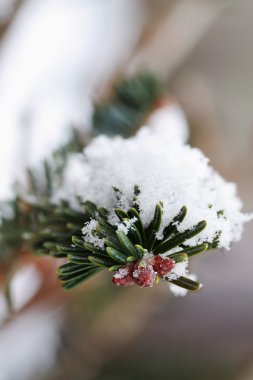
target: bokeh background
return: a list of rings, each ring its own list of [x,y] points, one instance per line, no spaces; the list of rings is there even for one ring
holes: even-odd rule
[[[190,127],[192,145],[199,147],[210,159],[212,165],[226,178],[238,184],[238,190],[247,211],[252,211],[253,165],[253,0],[70,0],[0,0],[0,198],[4,199],[11,196],[11,184],[15,178],[21,179],[26,165],[36,164],[69,137],[69,125],[73,124],[83,131],[89,131],[93,102],[106,92],[119,75],[128,75],[149,68],[164,81],[168,92],[180,105],[184,111]],[[253,380],[253,260],[252,245],[253,223],[246,226],[242,241],[234,245],[230,252],[215,252],[195,258],[191,268],[205,284],[201,292],[182,298],[173,298],[164,283],[153,289],[119,289],[111,284],[109,274],[102,274],[95,277],[78,289],[66,295],[54,280],[55,266],[46,259],[23,258],[13,285],[13,292],[16,298],[16,314],[8,319],[3,296],[0,292],[0,380],[136,380],[162,379],[187,380]]]

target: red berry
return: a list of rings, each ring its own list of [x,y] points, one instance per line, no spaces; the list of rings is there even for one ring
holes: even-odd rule
[[[157,255],[154,257],[154,261],[153,268],[157,275],[162,277],[169,274],[175,266],[175,262],[169,258],[163,257],[159,255]]]
[[[117,285],[121,285],[126,287],[134,284],[132,276],[133,266],[132,264],[128,264],[126,265],[121,267],[114,275],[112,279],[113,283]]]
[[[142,287],[152,287],[155,281],[155,273],[151,265],[143,266],[139,263],[141,262],[137,262],[134,266],[134,269],[132,275],[133,281],[138,285]]]

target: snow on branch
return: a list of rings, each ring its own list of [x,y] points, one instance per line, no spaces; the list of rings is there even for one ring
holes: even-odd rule
[[[84,150],[83,154],[72,155],[66,167],[64,184],[63,188],[54,195],[54,199],[70,199],[75,207],[77,195],[83,202],[88,199],[99,207],[105,207],[111,211],[116,207],[120,207],[125,210],[130,207],[132,201],[134,188],[137,184],[140,190],[137,201],[141,217],[145,226],[149,224],[153,216],[154,209],[157,203],[161,202],[163,206],[163,221],[157,234],[157,238],[162,238],[162,232],[166,224],[170,223],[182,207],[186,206],[188,210],[187,214],[183,222],[177,228],[179,233],[203,220],[207,221],[207,227],[199,234],[186,241],[186,245],[191,246],[205,242],[211,243],[219,233],[219,248],[229,249],[231,243],[240,239],[243,229],[243,224],[252,217],[241,212],[242,204],[236,192],[236,185],[225,181],[209,164],[208,160],[200,150],[189,146],[184,140],[186,134],[180,128],[171,126],[162,125],[158,127],[143,127],[134,138],[124,139],[120,137],[110,138],[103,136],[98,137]],[[109,220],[113,223],[117,222],[115,218],[112,213]],[[114,189],[119,189],[115,193]]]
[[[134,137],[126,139],[119,137],[110,138],[102,135],[94,139],[82,153],[70,155],[63,176],[63,186],[53,194],[52,201],[59,204],[65,201],[79,213],[84,207],[86,218],[81,230],[75,229],[79,234],[72,237],[72,245],[57,246],[57,257],[67,257],[68,261],[60,267],[58,275],[65,289],[69,289],[83,281],[103,266],[114,273],[112,280],[116,285],[150,287],[161,279],[168,281],[172,292],[178,295],[184,295],[189,290],[197,291],[202,285],[195,281],[195,276],[188,274],[188,264],[191,257],[211,249],[220,248],[230,249],[231,243],[239,240],[242,234],[244,223],[252,219],[252,215],[242,213],[242,203],[237,194],[235,184],[227,182],[209,165],[209,161],[199,149],[193,148],[186,143],[188,133],[186,123],[165,123],[161,111],[151,123],[152,127],[142,127]]]

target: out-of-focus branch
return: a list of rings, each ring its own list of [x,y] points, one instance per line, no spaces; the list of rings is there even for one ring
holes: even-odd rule
[[[5,32],[8,28],[16,14],[21,4],[24,0],[12,0],[10,5],[8,5],[7,13],[5,12],[4,11],[2,15],[1,8],[0,10],[0,42]],[[1,7],[1,0],[0,2],[0,7]],[[6,0],[7,3],[8,0]]]
[[[159,73],[166,79],[172,76],[175,71],[186,59],[203,36],[221,15],[231,2],[224,0],[219,2],[208,0],[182,0],[176,2],[172,8],[165,12],[157,19],[152,31],[142,42],[136,54],[133,58],[129,68],[131,72],[144,67]]]

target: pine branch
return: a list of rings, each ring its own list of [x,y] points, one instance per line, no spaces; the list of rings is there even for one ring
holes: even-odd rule
[[[127,137],[135,133],[152,109],[155,103],[164,92],[163,86],[155,76],[149,73],[142,73],[131,78],[125,79],[116,86],[111,99],[95,106],[95,111],[93,117],[93,122],[95,133],[104,133],[110,135],[118,134]]]
[[[39,169],[27,169],[28,183],[28,189],[23,196],[24,191],[20,189],[18,191],[19,193],[14,200],[0,204],[0,209],[2,217],[0,224],[0,266],[3,262],[11,264],[11,260],[23,250],[30,248],[30,241],[34,242],[33,247],[36,251],[42,248],[39,243],[41,240],[36,239],[36,232],[39,225],[41,230],[40,235],[46,234],[45,224],[43,228],[43,219],[48,213],[52,214],[58,211],[61,215],[64,209],[65,204],[62,204],[63,210],[59,210],[56,206],[50,204],[49,200],[53,191],[54,183],[60,184],[62,180],[62,174],[66,164],[67,156],[72,152],[80,152],[83,148],[78,134],[73,129],[73,134],[71,140],[65,145],[56,150],[53,154],[51,160],[45,160]],[[27,239],[27,236],[33,236],[33,239]],[[61,220],[59,216],[57,220]]]
[[[178,232],[178,226],[183,220],[187,212],[186,206],[182,208],[174,219],[162,231],[163,239],[158,239],[157,235],[162,219],[162,205],[158,204],[154,211],[154,216],[149,226],[144,227],[136,202],[136,197],[134,197],[132,206],[127,210],[116,208],[112,210],[118,219],[118,224],[112,224],[109,219],[110,212],[104,208],[99,208],[91,202],[86,202],[83,206],[83,212],[75,211],[66,203],[59,206],[48,204],[38,206],[32,205],[36,222],[33,226],[33,231],[23,234],[23,236],[36,254],[46,254],[56,258],[65,258],[67,262],[58,268],[58,276],[64,288],[69,289],[79,284],[103,268],[115,273],[113,279],[117,284],[117,273],[125,269],[133,269],[139,266],[148,267],[147,260],[152,259],[153,265],[157,256],[161,263],[170,267],[169,273],[156,271],[156,276],[186,288],[187,280],[177,279],[169,276],[176,263],[184,262],[193,256],[212,248],[211,244],[203,243],[192,247],[184,245],[190,238],[199,234],[206,226],[206,222],[200,222],[195,226],[183,232]],[[93,244],[82,232],[83,226],[95,219],[97,224],[91,232],[95,239]],[[120,230],[118,225],[129,226],[127,231]],[[120,278],[123,285],[129,285]]]
[[[84,147],[75,133],[70,143],[56,151],[51,159],[44,161],[42,171],[28,170],[29,188],[26,196],[18,197],[7,206],[12,210],[12,217],[3,217],[0,227],[0,260],[10,259],[21,250],[26,248],[39,255],[48,255],[55,258],[65,259],[65,263],[58,268],[58,277],[65,289],[70,289],[86,280],[100,270],[105,268],[113,273],[113,283],[125,286],[136,284],[142,287],[151,286],[161,278],[189,290],[196,290],[200,288],[199,284],[176,273],[176,264],[187,263],[190,258],[204,251],[215,248],[219,245],[219,230],[212,242],[206,242],[192,246],[187,245],[188,241],[202,232],[206,226],[206,222],[202,221],[180,233],[179,228],[187,213],[187,208],[183,206],[171,222],[166,224],[163,220],[163,206],[161,202],[155,206],[153,218],[147,227],[143,222],[138,203],[138,198],[141,189],[135,185],[132,202],[130,209],[116,208],[112,210],[101,208],[89,201],[82,204],[79,199],[79,211],[73,209],[67,200],[56,204],[52,203],[51,197],[56,187],[61,186],[63,179],[63,172],[70,152],[80,152]],[[95,131],[130,136],[145,118],[160,95],[162,88],[159,83],[152,75],[143,74],[134,78],[125,80],[115,89],[115,93],[110,102],[96,106],[93,120]],[[122,194],[120,189],[114,188],[116,199],[120,200]],[[94,225],[89,236],[84,231],[87,225]],[[112,223],[112,214],[118,221]],[[161,224],[165,226],[161,232]]]
[[[40,168],[27,170],[28,188],[25,192],[25,197],[23,189],[18,191],[16,198],[7,203],[0,204],[0,211],[2,216],[2,220],[0,224],[0,264],[3,259],[11,260],[22,248],[27,246],[27,237],[32,233],[36,243],[34,246],[36,252],[44,253],[45,249],[40,242],[43,241],[42,237],[35,239],[37,229],[42,223],[41,219],[46,218],[47,222],[51,222],[46,217],[51,210],[53,221],[61,226],[64,225],[63,219],[63,212],[72,212],[69,208],[68,203],[58,206],[50,204],[49,200],[54,190],[55,186],[61,186],[63,178],[62,174],[69,154],[73,152],[81,152],[85,146],[77,132],[73,129],[73,136],[69,142],[55,151],[50,159],[44,161]],[[152,74],[144,73],[131,78],[122,80],[114,89],[114,94],[110,100],[105,103],[96,106],[93,119],[94,123],[94,128],[97,133],[104,132],[111,134],[122,133],[124,135],[129,135],[140,126],[141,121],[158,97],[162,90],[162,86]],[[40,234],[46,236],[46,229],[43,227]],[[120,122],[122,116],[125,121],[122,125]],[[59,218],[56,220],[55,212]],[[22,236],[26,236],[25,242]],[[62,235],[60,241],[64,240]],[[118,119],[117,115],[121,115]],[[55,230],[54,235],[57,235]]]

